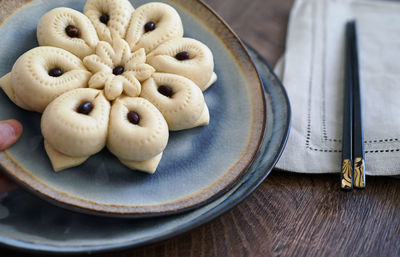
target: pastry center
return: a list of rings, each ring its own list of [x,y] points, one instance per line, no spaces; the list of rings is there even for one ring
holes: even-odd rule
[[[117,76],[117,75],[121,75],[124,71],[124,67],[122,66],[118,66],[113,69],[113,74]]]

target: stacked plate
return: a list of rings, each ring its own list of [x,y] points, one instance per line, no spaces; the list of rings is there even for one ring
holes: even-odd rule
[[[181,16],[186,35],[206,43],[214,53],[215,71],[218,75],[218,81],[205,92],[205,98],[210,110],[211,123],[205,127],[171,133],[169,142],[156,174],[149,175],[129,170],[122,165],[106,150],[92,157],[83,165],[57,173],[53,172],[44,150],[40,127],[40,115],[25,111],[12,104],[4,93],[0,92],[0,119],[16,118],[24,124],[24,135],[18,143],[6,151],[0,153],[0,165],[5,172],[23,187],[46,201],[41,200],[20,188],[0,196],[0,242],[5,245],[25,249],[50,252],[93,252],[133,247],[161,240],[185,232],[214,218],[236,205],[253,191],[269,173],[278,159],[285,145],[290,125],[290,107],[285,91],[264,60],[250,49],[251,57],[237,38],[215,13],[199,1],[179,0],[167,3],[175,7]],[[18,56],[36,46],[36,25],[40,17],[50,9],[62,6],[82,11],[84,3],[79,0],[43,1],[35,0],[24,6],[6,20],[0,27],[1,40],[0,49],[0,77],[9,72]],[[134,7],[141,5],[147,1],[131,1]]]

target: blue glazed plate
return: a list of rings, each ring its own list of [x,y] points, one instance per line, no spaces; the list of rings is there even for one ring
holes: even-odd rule
[[[262,151],[253,163],[248,173],[230,190],[218,198],[199,208],[185,213],[161,217],[142,219],[121,219],[100,217],[70,212],[46,203],[34,197],[21,189],[15,190],[0,196],[0,241],[3,245],[31,252],[72,253],[88,253],[112,251],[141,246],[163,240],[183,233],[205,223],[227,211],[244,199],[263,181],[270,172],[279,158],[285,146],[290,126],[290,105],[284,88],[263,59],[250,49],[251,54],[263,81],[267,99],[267,118],[265,140],[261,147]]]
[[[16,118],[24,125],[23,137],[12,147],[0,153],[0,165],[8,175],[24,187],[47,201],[72,210],[108,216],[129,217],[143,217],[158,216],[186,211],[203,205],[215,199],[233,187],[242,177],[251,174],[251,165],[264,150],[259,147],[266,142],[265,133],[272,133],[266,126],[267,110],[264,90],[252,61],[240,41],[215,13],[201,2],[189,0],[175,0],[167,3],[175,7],[182,19],[186,37],[195,38],[208,45],[214,54],[215,71],[218,75],[218,81],[205,92],[205,99],[209,108],[211,117],[209,126],[172,133],[157,172],[151,175],[130,170],[119,163],[118,159],[105,150],[91,157],[82,165],[57,173],[53,172],[43,146],[43,140],[40,130],[40,114],[24,111],[13,104],[4,93],[0,91],[0,119]],[[37,45],[36,36],[36,25],[42,15],[53,8],[63,6],[82,11],[85,1],[79,0],[58,0],[46,1],[34,0],[22,7],[15,13],[6,19],[0,27],[0,76],[9,72],[16,59],[23,53]],[[131,3],[137,7],[149,1],[135,0]]]

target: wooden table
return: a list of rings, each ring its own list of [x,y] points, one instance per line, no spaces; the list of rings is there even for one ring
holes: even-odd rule
[[[386,177],[367,177],[368,186],[366,190],[347,193],[339,191],[339,175],[310,175],[285,173],[275,170],[253,194],[236,207],[211,222],[185,234],[163,242],[145,247],[117,253],[99,255],[106,257],[119,257],[136,256],[147,257],[202,256],[206,257],[243,256],[400,256],[400,180]],[[236,33],[255,48],[274,65],[284,50],[287,22],[293,0],[254,0],[250,1],[236,0],[204,0],[212,7],[230,24]],[[16,1],[0,0],[0,16],[12,9]],[[21,256],[17,253],[3,250],[0,256]],[[7,5],[8,11],[3,7]]]

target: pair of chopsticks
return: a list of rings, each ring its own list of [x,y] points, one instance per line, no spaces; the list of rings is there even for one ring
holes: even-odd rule
[[[344,92],[343,132],[342,143],[342,156],[341,179],[341,189],[346,190],[351,190],[354,188],[361,189],[365,188],[365,176],[364,155],[363,134],[361,112],[360,80],[359,73],[358,53],[356,25],[355,21],[349,21],[346,25],[346,42],[345,69]]]

